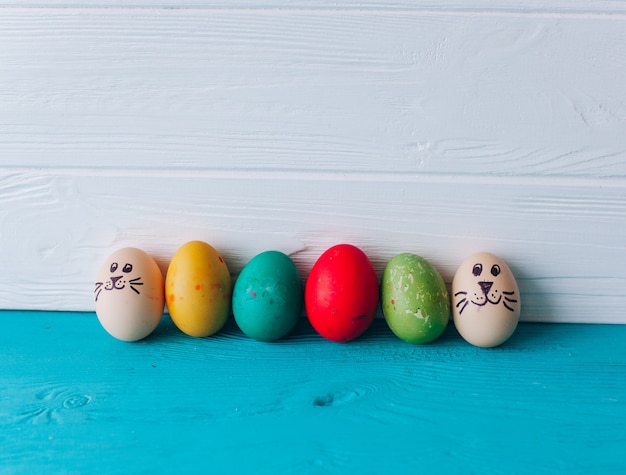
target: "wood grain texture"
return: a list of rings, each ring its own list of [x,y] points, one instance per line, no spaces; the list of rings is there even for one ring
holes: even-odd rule
[[[277,10],[323,10],[335,13],[346,11],[412,11],[426,12],[430,11],[460,13],[494,13],[500,15],[509,13],[513,15],[525,14],[530,15],[552,15],[560,17],[564,15],[613,15],[626,12],[626,2],[622,0],[599,0],[591,5],[583,0],[552,0],[548,2],[540,0],[474,0],[470,3],[459,0],[396,0],[392,1],[386,0],[345,0],[341,2],[330,0],[231,0],[190,0],[183,3],[166,0],[135,0],[131,2],[120,0],[100,0],[89,2],[81,0],[0,0],[0,7],[7,9],[40,8],[52,8],[61,9],[72,8],[95,9],[117,8],[129,10],[134,9],[157,8],[173,10],[206,9],[227,11],[232,9],[239,10],[253,10],[273,14]]]
[[[437,342],[419,347],[399,341],[379,320],[363,337],[346,345],[324,341],[304,322],[285,339],[271,345],[246,338],[232,322],[215,337],[196,339],[181,334],[166,316],[152,337],[135,344],[119,342],[104,332],[93,313],[0,312],[0,359],[3,363],[0,379],[0,470],[4,473],[82,473],[96,471],[110,473],[198,473],[348,473],[411,472],[417,470],[471,473],[621,473],[626,467],[623,455],[626,406],[624,326],[523,324],[503,347],[484,351],[466,344],[451,326]]]
[[[144,249],[156,258],[164,271],[177,248],[188,240],[201,239],[211,243],[222,252],[232,273],[236,275],[250,258],[266,249],[278,249],[292,256],[305,280],[312,263],[326,248],[338,242],[351,242],[362,247],[372,260],[379,275],[393,255],[400,252],[416,252],[431,261],[449,283],[458,265],[467,255],[486,248],[506,259],[517,277],[523,298],[522,320],[612,322],[623,321],[625,270],[613,264],[608,276],[605,259],[623,252],[626,232],[624,195],[621,188],[558,187],[545,185],[514,186],[494,180],[453,184],[457,197],[470,196],[465,202],[448,196],[450,188],[438,182],[385,182],[380,178],[333,181],[323,177],[298,180],[251,175],[178,177],[156,176],[94,176],[26,172],[10,176],[0,188],[6,208],[3,218],[5,232],[28,237],[0,250],[0,255],[12,278],[0,282],[0,295],[5,305],[18,308],[73,308],[78,310],[93,309],[93,279],[98,266],[113,250],[130,244]],[[25,263],[36,263],[37,274]],[[42,232],[42,222],[50,223],[46,232]],[[476,187],[490,190],[476,194]],[[60,221],[65,226],[51,227]],[[593,229],[604,229],[599,235]]]
[[[0,308],[55,310],[91,310],[93,277],[103,259],[117,248],[132,244],[154,254],[164,270],[174,251],[188,239],[205,239],[223,251],[235,275],[256,252],[276,248],[293,255],[304,277],[316,258],[329,246],[345,240],[365,248],[379,273],[396,252],[417,252],[433,262],[448,282],[464,256],[482,249],[499,254],[514,268],[523,296],[523,321],[624,322],[626,215],[626,95],[621,79],[626,74],[625,2],[525,2],[507,3],[485,0],[468,6],[457,2],[286,2],[191,2],[182,7],[160,2],[136,2],[124,9],[117,2],[0,2],[0,222]]]
[[[414,174],[428,173],[624,177],[626,148],[622,134],[626,117],[626,101],[617,79],[626,69],[626,38],[621,17],[547,19],[507,16],[495,20],[489,15],[358,12],[343,14],[289,11],[273,14],[243,11],[149,10],[65,10],[55,11],[23,10],[2,12],[1,49],[3,105],[0,120],[4,138],[0,146],[4,166],[169,169],[229,169],[363,171]]]

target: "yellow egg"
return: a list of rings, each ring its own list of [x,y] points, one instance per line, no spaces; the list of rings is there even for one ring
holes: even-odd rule
[[[101,267],[96,278],[94,293],[95,307],[97,316],[101,324],[107,332],[116,338],[126,341],[135,341],[146,337],[155,329],[160,321],[164,308],[163,279],[160,269],[151,256],[137,248],[128,247],[118,250],[108,257]]]
[[[200,337],[212,335],[221,329],[226,322],[230,313],[232,283],[229,271],[221,255],[210,245],[201,241],[192,241],[183,245],[175,254],[170,262],[165,281],[166,301],[170,316],[175,325],[183,332],[191,336]]]

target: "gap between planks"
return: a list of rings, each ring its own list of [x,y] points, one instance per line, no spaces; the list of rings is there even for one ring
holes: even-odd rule
[[[118,168],[98,167],[61,167],[57,168],[25,167],[0,167],[0,177],[15,174],[39,176],[68,176],[123,177],[183,179],[188,178],[282,181],[361,182],[367,183],[464,184],[527,186],[565,187],[619,189],[626,188],[626,177],[599,177],[540,175],[459,174],[390,172],[360,172],[345,170],[296,170],[283,171],[275,169],[229,169],[161,167],[157,168],[137,167]]]
[[[626,21],[626,13],[618,10],[598,11],[580,9],[571,11],[543,10],[539,8],[526,10],[507,7],[462,8],[451,6],[443,6],[439,9],[430,7],[422,8],[418,6],[411,8],[396,6],[371,5],[319,6],[272,5],[255,7],[248,5],[240,7],[213,5],[171,5],[167,4],[125,5],[121,6],[108,4],[69,4],[32,4],[28,5],[0,4],[0,11],[24,12],[43,11],[71,11],[75,13],[105,11],[128,12],[147,11],[158,12],[187,12],[193,14],[197,12],[214,12],[234,14],[274,15],[287,13],[308,15],[312,13],[331,16],[356,14],[363,15],[383,16],[390,15],[394,16],[439,17],[445,16],[452,17],[464,16],[469,18],[476,17],[520,17],[540,19],[566,19],[585,20],[590,19],[616,21]]]

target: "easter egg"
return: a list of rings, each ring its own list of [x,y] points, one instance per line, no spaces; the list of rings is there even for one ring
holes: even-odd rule
[[[322,336],[331,341],[344,342],[354,339],[363,333],[373,321],[378,306],[378,282],[373,266],[362,250],[350,244],[339,244],[328,249],[316,261],[309,274],[305,287],[305,307],[308,318],[314,329]]]
[[[191,336],[202,337],[214,334],[224,326],[230,314],[232,282],[228,268],[222,256],[210,245],[201,241],[190,241],[177,250],[171,261],[166,274],[165,285],[166,301],[170,316],[175,325],[183,332]]]
[[[450,304],[449,295],[444,280],[436,269],[422,257],[407,252],[396,256],[389,262],[384,271],[381,286],[382,310],[386,321],[393,333],[401,339],[414,344],[422,344],[430,342],[439,337],[448,324],[450,312]]]
[[[233,288],[232,307],[235,320],[239,327],[247,336],[260,341],[274,341],[281,338],[293,329],[301,314],[303,302],[303,289],[299,273],[293,261],[284,253],[276,251],[268,251],[257,255],[250,260],[242,270],[237,279]]]
[[[452,284],[452,302],[454,323],[460,335],[468,342],[479,347],[495,347],[505,342],[514,332],[518,324],[521,308],[521,303],[518,285],[512,272],[505,262],[493,254],[483,252],[472,255],[461,264],[455,274]]]
[[[152,257],[142,250],[130,246],[116,251],[107,258],[100,268],[96,278],[94,294],[95,309],[99,322],[108,333],[118,339],[126,341],[134,341],[142,339],[152,333],[160,321],[164,308],[163,276],[157,264]]]

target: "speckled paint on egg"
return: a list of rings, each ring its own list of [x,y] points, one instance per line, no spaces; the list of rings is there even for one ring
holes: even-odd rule
[[[448,323],[450,315],[450,308],[449,295],[444,280],[436,269],[422,257],[407,252],[396,256],[388,263],[383,274],[382,283],[382,306],[383,314],[392,332],[402,340],[415,344],[422,344],[430,342],[438,338],[445,329]]]
[[[303,287],[299,273],[293,261],[284,253],[277,251],[266,251],[252,258],[241,271],[235,283],[233,290],[232,307],[235,320],[242,331],[251,338],[261,341],[274,341],[280,339],[293,329],[301,314],[303,303]]]
[[[172,320],[179,329],[190,336],[202,337],[212,335],[222,328],[230,315],[232,282],[228,267],[219,252],[210,245],[201,241],[190,241],[182,246],[175,254],[169,265],[165,281],[166,303]]]

